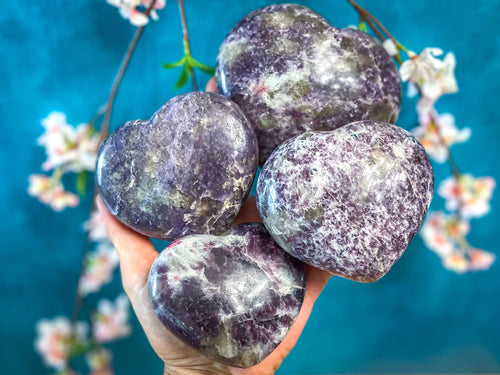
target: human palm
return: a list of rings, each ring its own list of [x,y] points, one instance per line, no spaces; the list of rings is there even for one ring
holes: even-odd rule
[[[297,318],[285,338],[280,344],[264,361],[250,368],[244,369],[225,366],[205,357],[175,337],[171,332],[166,329],[154,313],[149,302],[147,284],[149,272],[154,261],[158,255],[150,239],[134,231],[117,221],[106,208],[101,199],[97,197],[97,204],[109,235],[119,255],[122,280],[125,291],[152,347],[165,364],[165,374],[172,375],[191,374],[272,375],[296,343],[307,321],[315,301],[328,281],[331,275],[312,266],[307,266],[306,273],[306,289],[303,304]],[[255,197],[249,196],[238,216],[234,224],[253,222],[262,222],[256,207]],[[215,80],[211,79],[208,83],[206,91],[216,92]]]
[[[149,303],[147,285],[148,275],[151,267],[158,254],[150,239],[130,229],[115,219],[103,204],[102,200],[98,197],[97,204],[109,235],[119,255],[122,280],[125,291],[152,347],[165,364],[165,374],[172,375],[182,374],[253,375],[272,375],[293,347],[298,339],[311,312],[314,303],[321,291],[328,281],[331,274],[307,265],[306,282],[306,290],[303,304],[298,316],[284,340],[266,359],[259,364],[247,369],[243,369],[225,366],[205,357],[178,339],[166,329],[154,313]],[[250,222],[262,222],[255,206],[255,198],[250,196],[247,200],[237,219],[235,224]]]

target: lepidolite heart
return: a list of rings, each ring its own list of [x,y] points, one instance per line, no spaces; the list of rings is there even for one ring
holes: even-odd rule
[[[351,29],[338,29],[329,24],[324,18],[308,8],[294,4],[279,4],[261,8],[244,17],[230,32],[220,47],[216,72],[218,91],[238,104],[253,123],[258,137],[260,164],[264,163],[274,148],[287,139],[309,130],[331,130],[358,120],[373,120],[394,123],[400,110],[401,85],[396,67],[391,58],[381,45],[374,38],[363,32]]]
[[[208,357],[228,365],[246,368],[257,364],[273,351],[284,338],[299,312],[305,294],[305,268],[304,264],[282,251],[272,239],[262,224],[242,224],[234,227],[221,236],[205,235],[191,235],[175,241],[160,254],[152,266],[148,280],[150,300],[154,311],[167,328],[183,341]]]
[[[369,282],[375,281],[382,277],[400,257],[419,228],[431,201],[434,184],[432,168],[424,149],[410,133],[394,125],[370,121],[359,121],[329,132],[308,132],[287,141],[275,150],[262,169],[257,186],[257,205],[265,226],[278,244],[293,256],[307,263],[341,276],[358,281]]]
[[[137,231],[152,237],[172,240],[188,234],[201,233],[220,234],[229,228],[239,211],[249,191],[256,172],[258,155],[257,140],[251,125],[238,106],[221,95],[211,93],[197,92],[178,96],[170,100],[147,121],[128,122],[111,134],[102,145],[98,157],[96,176],[97,187],[102,199],[111,212],[122,222]]]

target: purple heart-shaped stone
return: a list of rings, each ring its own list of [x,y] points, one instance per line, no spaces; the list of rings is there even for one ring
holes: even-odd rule
[[[249,122],[238,106],[221,95],[202,92],[196,92],[174,97],[158,110],[150,120],[127,122],[108,137],[99,151],[96,175],[97,188],[102,199],[113,215],[126,225],[141,233],[153,237],[172,240],[189,234],[200,233],[220,234],[230,227],[248,194],[256,172],[258,155],[256,136]]]
[[[319,268],[350,279],[366,282],[376,281],[383,276],[400,257],[420,227],[432,198],[434,183],[432,168],[423,146],[408,132],[394,125],[370,121],[359,121],[329,132],[307,132],[287,141],[275,150],[262,169],[257,185],[257,206],[266,227],[277,243],[294,257]]]
[[[377,40],[366,33],[351,29],[337,29],[321,16],[310,9],[296,4],[279,4],[258,9],[245,17],[230,31],[219,50],[216,72],[218,91],[239,104],[254,126],[259,142],[260,164],[262,165],[276,147],[287,139],[309,130],[331,130],[358,120],[373,120],[394,123],[399,113],[401,97],[401,85],[397,69],[391,57]]]
[[[305,293],[305,265],[280,249],[270,236],[262,224],[243,224],[232,228],[221,236],[205,235],[192,235],[174,241],[156,259],[151,269],[148,282],[150,300],[154,311],[167,328],[183,341],[210,358],[228,365],[246,368],[259,363],[275,349],[284,338],[299,313]]]

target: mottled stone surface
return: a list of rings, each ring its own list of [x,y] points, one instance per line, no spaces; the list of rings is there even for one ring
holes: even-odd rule
[[[338,29],[332,26],[322,17],[308,8],[291,4],[270,5],[255,11],[243,18],[230,32],[220,47],[216,72],[218,91],[238,103],[253,123],[259,140],[260,160],[261,166],[274,148],[287,139],[309,130],[331,130],[358,120],[374,120],[394,123],[400,110],[401,86],[396,67],[391,58],[380,44],[366,33],[350,29]]]
[[[228,229],[238,213],[249,191],[255,175],[258,158],[257,138],[248,120],[235,103],[220,95],[211,93],[197,92],[175,97],[169,101],[148,120],[128,122],[119,128],[106,139],[99,152],[96,176],[97,186],[100,196],[113,215],[126,225],[141,233],[153,237],[172,240],[188,234],[201,233],[219,234]]]
[[[149,294],[153,309],[165,326],[186,343],[210,358],[229,365],[245,368],[257,364],[273,351],[284,338],[299,312],[305,293],[305,265],[281,250],[272,239],[262,224],[243,224],[232,228],[222,236],[204,235],[191,235],[175,241],[160,254],[153,265],[149,277]]]
[[[257,186],[257,206],[267,229],[281,247],[302,261],[341,276],[358,281],[371,282],[381,278],[400,257],[418,230],[432,199],[434,184],[432,168],[424,149],[410,133],[394,125],[362,120],[329,132],[307,132],[287,141],[275,150],[262,169]]]

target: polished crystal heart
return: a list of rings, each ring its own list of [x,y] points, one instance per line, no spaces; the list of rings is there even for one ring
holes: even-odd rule
[[[329,132],[308,132],[287,141],[275,150],[262,169],[257,186],[257,205],[265,226],[278,244],[293,256],[307,263],[340,276],[359,281],[372,282],[382,277],[400,257],[418,230],[431,202],[434,184],[432,167],[422,146],[410,133],[394,125],[370,121],[359,121]]]
[[[305,292],[305,265],[281,250],[271,238],[262,224],[242,224],[234,227],[221,236],[205,235],[192,235],[174,241],[156,259],[151,269],[148,282],[150,300],[154,311],[167,328],[183,341],[211,359],[233,366],[246,368],[257,364],[273,351],[284,338],[299,313]]]
[[[152,237],[172,240],[188,234],[201,233],[220,234],[229,228],[240,210],[253,182],[257,166],[258,153],[256,136],[249,122],[238,106],[221,95],[211,93],[197,92],[174,97],[156,112],[150,120],[129,122],[120,127],[106,139],[99,152],[96,175],[97,188],[102,199],[110,211],[123,223],[139,232]]]
[[[261,166],[276,147],[288,138],[309,130],[331,130],[358,120],[374,120],[392,123],[396,121],[400,109],[401,85],[396,67],[388,53],[374,38],[363,32],[351,29],[338,29],[312,10],[296,4],[279,4],[261,8],[244,17],[229,33],[220,48],[217,61],[216,77],[219,92],[238,103],[253,123],[259,142],[260,162]]]

